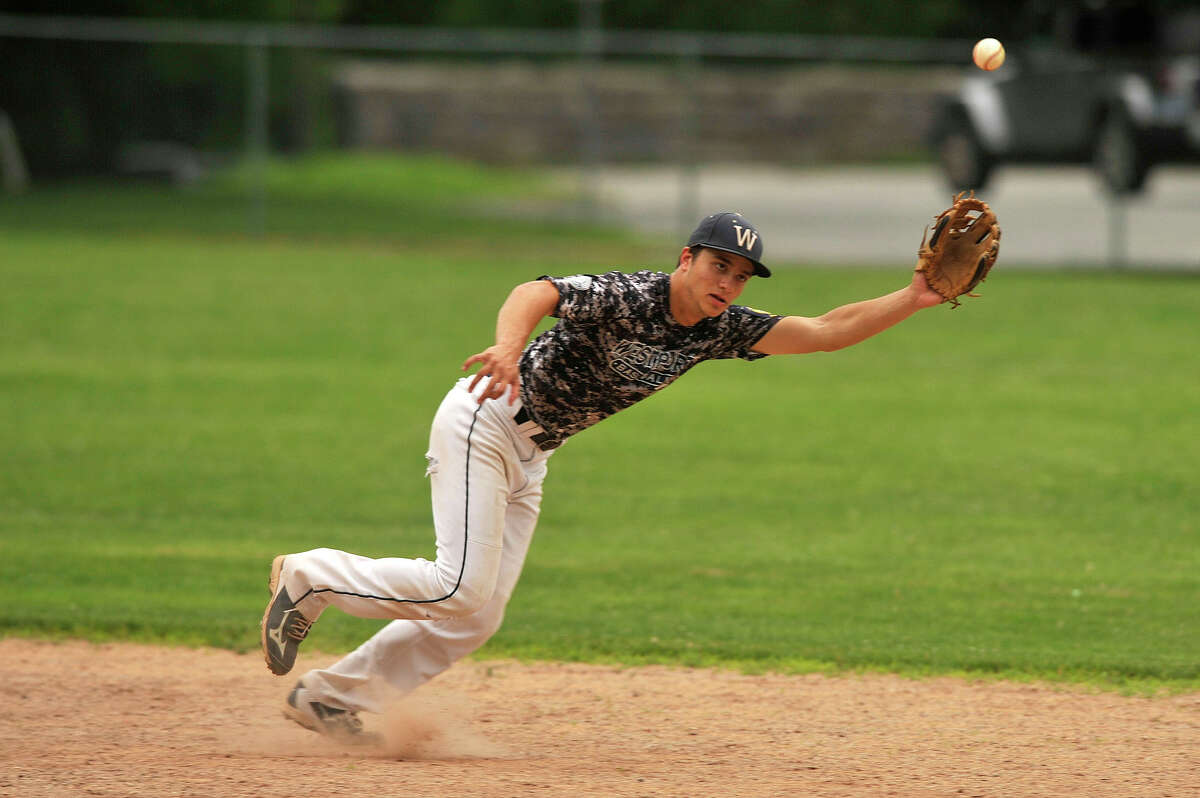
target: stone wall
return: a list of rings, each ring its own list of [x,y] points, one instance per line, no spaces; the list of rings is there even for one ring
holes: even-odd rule
[[[961,78],[961,70],[943,67],[848,67],[812,66],[674,69],[660,66],[600,65],[583,74],[577,64],[502,63],[490,65],[346,62],[335,71],[334,82],[339,108],[339,138],[348,147],[444,152],[496,163],[573,163],[592,156],[606,162],[627,163],[683,160],[765,162],[796,164],[912,157],[923,154],[935,96],[952,90]]]

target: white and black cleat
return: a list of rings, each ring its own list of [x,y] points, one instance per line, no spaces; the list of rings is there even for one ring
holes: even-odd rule
[[[280,578],[285,555],[278,555],[273,562],[268,586],[272,596],[265,609],[261,627],[261,644],[268,668],[276,675],[286,675],[294,666],[300,642],[305,639],[313,622],[306,618],[295,606]]]
[[[283,710],[286,717],[304,727],[340,743],[348,745],[380,745],[383,741],[382,736],[376,733],[364,731],[362,721],[354,711],[337,708],[312,699],[302,681],[297,683],[288,696]]]

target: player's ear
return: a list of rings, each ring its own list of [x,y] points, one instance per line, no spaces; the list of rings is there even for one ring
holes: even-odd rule
[[[686,246],[682,248],[677,265],[677,269],[686,272],[690,266],[693,259],[692,252],[689,247]]]

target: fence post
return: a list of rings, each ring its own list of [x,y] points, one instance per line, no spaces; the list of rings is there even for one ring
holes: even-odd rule
[[[1108,213],[1108,234],[1107,238],[1108,248],[1108,265],[1115,269],[1123,269],[1128,263],[1127,229],[1128,203],[1127,197],[1104,191]]]
[[[264,236],[266,224],[266,172],[269,149],[268,130],[269,102],[269,82],[268,41],[266,34],[261,31],[252,31],[247,38],[247,72],[246,123],[247,128],[246,153],[249,176],[250,210],[249,226],[251,235]]]
[[[678,62],[678,72],[681,90],[680,128],[677,153],[679,173],[677,211],[680,236],[687,236],[696,222],[699,212],[699,196],[700,184],[698,143],[699,111],[696,83],[699,78],[700,56],[700,41],[698,36],[691,36],[684,42]]]
[[[596,68],[602,49],[602,29],[601,0],[579,0],[579,54],[581,110],[581,181],[578,212],[582,222],[595,221],[598,207],[600,150],[599,135],[600,118],[597,112],[594,79]]]
[[[0,172],[3,178],[3,187],[6,193],[20,193],[27,189],[29,184],[29,174],[20,147],[16,129],[7,113],[0,109]]]

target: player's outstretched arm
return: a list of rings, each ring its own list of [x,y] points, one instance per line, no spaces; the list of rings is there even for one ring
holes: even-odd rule
[[[521,284],[514,288],[499,311],[496,329],[496,343],[466,360],[461,367],[464,372],[475,363],[482,364],[468,387],[472,392],[483,377],[491,377],[487,388],[479,397],[480,404],[488,398],[500,398],[508,391],[510,404],[514,404],[519,395],[519,360],[530,335],[539,322],[554,311],[559,299],[558,290],[551,281],[539,280]]]
[[[909,285],[902,289],[877,298],[849,304],[833,309],[819,317],[787,316],[779,322],[751,348],[765,354],[800,354],[821,351],[834,351],[860,342],[906,319],[918,310],[936,305],[944,301],[942,297],[931,289],[922,273],[916,271]]]

